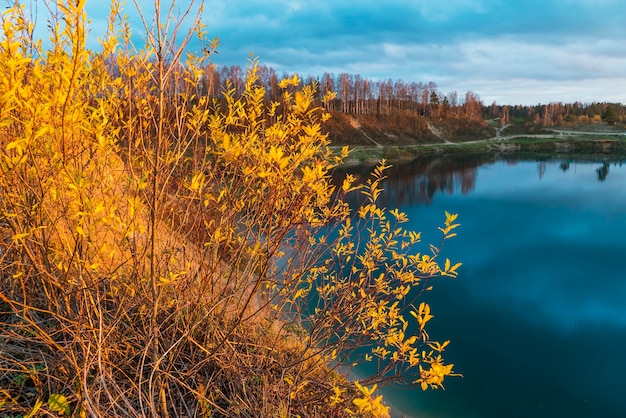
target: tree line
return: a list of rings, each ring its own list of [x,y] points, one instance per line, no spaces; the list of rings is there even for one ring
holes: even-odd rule
[[[318,86],[317,99],[323,97],[330,91],[336,92],[338,96],[327,105],[327,110],[359,115],[385,115],[422,116],[432,118],[440,118],[448,116],[476,119],[481,118],[484,105],[479,96],[470,90],[463,95],[455,91],[445,94],[439,90],[436,82],[408,82],[401,80],[372,80],[357,74],[341,73],[337,75],[325,72],[321,77],[308,76],[304,79],[305,85],[314,83]],[[210,63],[206,68],[202,83],[202,92],[211,97],[219,98],[225,88],[234,88],[236,96],[243,91],[245,84],[245,71],[239,66],[218,66]],[[266,89],[268,101],[280,101],[281,91],[278,80],[291,77],[287,72],[279,76],[274,68],[263,65],[259,67],[259,84]]]
[[[620,103],[597,102],[587,103],[577,101],[573,103],[556,102],[545,104],[540,104],[529,106],[520,105],[512,106],[498,105],[494,102],[484,109],[485,118],[499,118],[501,125],[510,123],[519,124],[529,124],[546,127],[584,125],[603,122],[611,126],[623,124],[626,120],[626,106]]]
[[[336,98],[327,104],[327,110],[341,112],[346,114],[384,116],[398,115],[407,116],[422,116],[432,119],[459,118],[472,120],[487,119],[499,119],[501,125],[509,123],[524,123],[547,127],[556,126],[581,125],[602,122],[612,125],[620,124],[626,121],[626,107],[620,103],[597,102],[585,103],[578,101],[571,103],[556,102],[532,105],[505,105],[494,102],[490,105],[485,105],[478,94],[472,91],[461,94],[455,90],[444,94],[435,82],[421,82],[397,80],[373,80],[358,74],[342,73],[338,75],[326,72],[320,77],[309,75],[304,79],[305,84],[314,84],[318,85],[317,99],[324,97],[330,90],[337,93]],[[212,63],[206,66],[201,88],[202,92],[210,97],[219,98],[227,85],[234,89],[236,94],[241,94],[245,85],[245,70],[238,66],[219,66]],[[274,68],[262,64],[259,68],[259,78],[258,83],[266,89],[268,102],[280,100],[281,90],[278,84],[281,79],[293,76],[286,73],[278,74]]]

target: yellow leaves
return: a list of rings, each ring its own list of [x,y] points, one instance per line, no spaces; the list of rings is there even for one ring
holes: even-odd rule
[[[345,392],[345,389],[342,389],[335,385],[333,388],[333,395],[330,396],[329,401],[330,399],[330,404],[331,406],[335,406],[344,402],[346,400],[342,398],[342,397]]]
[[[31,234],[27,232],[23,232],[23,233],[14,234],[12,237],[12,241],[17,243],[18,242],[22,241],[22,240],[30,235]]]
[[[290,86],[296,87],[299,86],[299,85],[301,81],[298,75],[299,74],[294,74],[292,77],[283,79],[278,83],[278,85],[281,89],[285,89]]]
[[[401,223],[408,222],[408,218],[406,214],[402,212],[398,212],[400,211],[398,209],[394,209],[389,212],[395,219],[396,217],[397,222]]]
[[[304,113],[307,111],[312,102],[312,97],[306,95],[299,91],[295,92],[295,98],[293,108],[294,112]]]
[[[70,416],[70,406],[65,396],[61,394],[54,393],[49,395],[48,402],[48,407],[50,411],[55,412],[61,414],[65,416]]]
[[[444,239],[452,238],[453,237],[457,235],[456,233],[452,233],[450,232],[461,225],[452,223],[457,219],[458,215],[459,214],[451,214],[446,211],[445,214],[446,215],[445,226],[444,228],[440,227],[439,226],[439,230],[444,234]]]
[[[407,285],[398,285],[400,286],[393,288],[392,292],[397,299],[401,300],[405,298],[409,293],[411,289],[411,286]]]
[[[357,412],[361,414],[367,412],[369,412],[373,417],[380,418],[389,417],[389,408],[382,403],[382,394],[374,398],[374,393],[377,387],[376,384],[369,388],[360,384],[358,381],[354,381],[356,387],[361,392],[362,396],[353,400],[354,405],[358,408]]]
[[[267,159],[270,164],[276,164],[280,170],[284,170],[290,162],[289,158],[284,156],[284,153],[282,149],[275,146],[272,146],[269,151],[267,155]]]
[[[361,385],[358,381],[354,381],[354,383],[357,388],[361,393],[367,397],[371,397],[376,389],[378,385],[373,385],[370,389],[365,386]]]
[[[291,376],[286,376],[282,379],[290,386],[295,386],[295,388],[291,389],[289,395],[290,399],[295,399],[299,392],[300,392],[310,383],[308,380],[304,380],[299,383],[296,386],[294,380]]]
[[[182,276],[188,273],[184,271],[180,272],[177,272],[169,271],[167,277],[160,277],[159,280],[159,285],[167,285],[174,284],[179,280],[181,276]]]
[[[308,293],[308,289],[305,289],[301,288],[297,290],[292,299],[292,303],[296,301],[299,298],[306,297],[306,296]]]
[[[372,349],[372,352],[383,360],[387,358],[391,352],[384,347],[380,346],[376,346],[376,347]]]
[[[432,348],[434,350],[440,353],[444,351],[446,346],[450,344],[450,340],[446,340],[444,343],[434,342],[428,342],[428,346]]]
[[[317,123],[310,125],[306,125],[302,127],[304,134],[310,138],[315,139],[320,135],[321,126]],[[296,94],[296,101],[297,103],[297,98],[298,96]],[[310,98],[308,98],[309,103],[310,105]]]
[[[412,244],[414,244],[420,241],[421,239],[421,233],[417,233],[413,231],[409,231],[409,236],[411,245]]]
[[[446,259],[443,271],[440,273],[443,275],[455,278],[459,275],[457,269],[463,264],[459,262],[453,265],[451,265],[450,259]]]
[[[342,185],[342,192],[347,193],[353,190],[354,190],[353,185],[355,181],[355,177],[352,174],[348,174],[344,179]]]
[[[326,92],[322,100],[325,105],[327,105],[333,100],[337,97],[337,93],[329,90],[329,91]]]
[[[443,383],[446,376],[461,376],[452,371],[454,364],[444,365],[443,360],[439,354],[434,358],[424,355],[422,356],[427,358],[430,368],[425,368],[421,365],[419,366],[420,374],[420,378],[414,382],[416,383],[420,383],[422,390],[427,390],[429,387],[435,389],[440,388],[444,388]]]
[[[192,177],[191,181],[187,187],[193,192],[196,192],[201,193],[204,187],[206,179],[206,177],[203,172],[198,172]]]
[[[384,209],[382,209],[376,205],[372,203],[363,205],[358,209],[358,213],[359,217],[363,219],[369,216],[373,218],[384,219]]]
[[[306,166],[302,168],[302,182],[310,187],[316,187],[316,183],[325,178],[327,175],[325,167],[321,164],[317,163],[312,167]]]
[[[33,408],[29,413],[24,416],[24,418],[31,418],[35,417],[43,405],[43,401],[41,401],[38,397]]]
[[[168,104],[161,145],[155,142],[158,90],[154,82],[159,66],[152,49],[129,54],[112,36],[103,41],[106,57],[87,62],[84,56],[65,56],[61,46],[43,58],[46,68],[33,61],[31,84],[17,83],[20,71],[32,71],[16,57],[2,68],[11,67],[15,75],[0,73],[0,91],[11,91],[12,108],[0,115],[0,129],[7,132],[20,131],[25,134],[4,139],[4,168],[28,162],[36,174],[49,177],[45,185],[46,210],[58,206],[64,211],[53,226],[65,229],[61,249],[80,247],[80,255],[61,254],[52,262],[72,278],[78,265],[86,275],[106,281],[114,268],[118,277],[138,277],[135,284],[109,283],[111,292],[140,297],[148,280],[159,287],[165,307],[174,302],[169,295],[185,287],[192,277],[203,285],[210,280],[211,289],[202,289],[203,295],[227,293],[218,286],[228,285],[229,296],[248,295],[250,276],[263,273],[261,288],[273,299],[272,308],[278,311],[291,302],[294,312],[310,312],[313,326],[308,347],[322,348],[322,356],[339,362],[351,341],[367,341],[373,350],[364,355],[366,361],[394,359],[399,373],[420,363],[417,346],[428,344],[424,333],[408,327],[405,317],[407,303],[397,300],[411,298],[424,274],[456,275],[460,265],[446,261],[439,271],[436,254],[411,258],[412,245],[419,243],[421,235],[401,227],[409,218],[397,208],[388,212],[379,204],[387,165],[383,160],[366,185],[359,185],[352,174],[336,185],[329,181],[332,168],[349,155],[349,147],[330,151],[321,123],[331,116],[320,107],[311,87],[300,88],[301,79],[296,75],[278,82],[285,95],[275,103],[265,103],[266,93],[259,86],[256,61],[247,72],[245,86],[229,84],[223,99],[211,103],[198,88],[207,72],[193,56],[175,72],[178,92]],[[205,243],[198,253],[215,269],[211,274],[194,274],[184,258],[195,252],[187,246],[181,256],[171,247],[170,227],[179,233]],[[389,413],[374,389],[355,384],[360,394],[354,402],[359,412],[383,417]],[[290,399],[308,390],[308,381],[287,376]],[[345,195],[358,190],[366,200],[353,217]],[[415,314],[421,330],[432,317],[428,305],[421,305]],[[333,406],[345,402],[345,391],[336,385],[328,400]],[[448,238],[454,235],[456,215],[447,214],[443,235]],[[142,269],[150,262],[156,263],[156,273],[150,277],[144,272],[127,273],[126,268]],[[160,243],[152,255],[150,232],[154,232]],[[12,240],[17,243],[27,240],[29,233],[15,233]],[[152,210],[160,220],[152,224],[145,222]],[[131,35],[127,25],[119,29],[123,40]],[[27,115],[32,124],[12,118],[14,114]],[[326,105],[337,96],[329,91],[322,100]],[[111,75],[105,65],[109,63],[121,74]],[[80,11],[86,0],[80,0],[71,6]],[[433,367],[435,377],[450,370]],[[446,346],[428,342],[431,348],[443,350]],[[67,104],[67,112],[60,116],[61,104]],[[315,256],[331,261],[316,264]],[[324,335],[338,340],[329,345]],[[71,72],[73,58],[79,70]],[[180,197],[190,198],[179,206]],[[199,230],[186,230],[191,224]]]
[[[424,302],[420,302],[417,314],[415,311],[410,311],[410,314],[417,319],[418,324],[420,330],[423,330],[426,324],[430,319],[434,318],[434,316],[430,314],[430,306]]]
[[[425,254],[422,255],[417,264],[419,271],[427,275],[433,275],[441,271],[437,263],[435,258]]]
[[[25,143],[25,139],[18,139],[8,143],[5,148],[7,152],[12,150],[15,149],[19,154],[23,153],[24,149],[23,143],[24,144]]]
[[[0,120],[0,128],[3,128],[11,126],[14,122],[13,119],[9,118],[4,118],[6,119]]]

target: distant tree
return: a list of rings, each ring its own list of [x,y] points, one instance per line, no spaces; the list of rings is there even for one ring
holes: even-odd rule
[[[365,77],[362,81],[362,98],[363,104],[362,102],[361,109],[363,114],[371,114],[373,110],[373,106],[372,104],[374,97],[373,98],[372,84],[370,80]]]
[[[220,73],[217,70],[215,65],[209,62],[204,68],[204,74],[201,79],[202,87],[202,94],[206,95],[209,97],[216,97],[219,95],[221,87]]]
[[[356,74],[353,79],[354,81],[354,113],[358,115],[363,114],[363,80],[360,75]]]
[[[330,92],[334,92],[336,90],[334,76],[328,73],[323,73],[320,83],[320,94],[324,97]],[[337,110],[335,107],[337,100],[331,100],[327,105],[328,110]]]
[[[620,121],[620,106],[613,103],[608,103],[603,113],[603,120],[610,125],[614,125]]]
[[[458,98],[458,93],[455,91],[450,91],[452,92],[448,93],[447,98],[449,104],[452,109],[455,109],[455,112],[459,112],[457,108],[459,99]]]
[[[510,122],[509,107],[507,106],[503,106],[502,109],[502,115],[500,119],[499,124],[501,127],[504,126]]]
[[[465,96],[465,100],[463,106],[463,112],[465,117],[471,120],[473,119],[480,118],[483,105],[478,95],[471,91],[467,91]]]
[[[386,115],[391,115],[391,103],[393,95],[393,83],[391,79],[379,82],[379,114]]]
[[[270,67],[269,74],[269,80],[268,93],[271,101],[278,102],[281,97],[281,89],[279,86],[279,82],[278,77],[274,69]]]
[[[429,99],[430,111],[431,117],[438,117],[440,113],[440,100],[436,90],[431,90]]]
[[[349,105],[351,89],[351,85],[350,80],[351,79],[350,74],[346,73],[340,73],[338,81],[338,86],[337,84],[339,97],[342,105],[342,111],[345,113],[349,113],[350,108]]]

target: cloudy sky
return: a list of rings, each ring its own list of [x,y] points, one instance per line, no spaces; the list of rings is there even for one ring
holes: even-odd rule
[[[555,101],[601,101],[626,102],[626,2],[618,0],[317,0],[207,0],[203,17],[209,36],[220,37],[219,53],[214,60],[219,65],[245,65],[250,53],[279,72],[297,72],[302,75],[347,72],[374,79],[435,82],[443,93],[474,91],[485,103],[516,104],[534,104]],[[93,23],[94,33],[102,24],[107,8],[98,0],[87,0],[87,12]],[[138,0],[149,14],[151,0]],[[132,1],[128,1],[126,9],[132,9]]]

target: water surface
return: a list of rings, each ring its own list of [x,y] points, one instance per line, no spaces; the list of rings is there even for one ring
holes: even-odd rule
[[[444,255],[464,263],[459,278],[439,280],[428,297],[436,318],[429,323],[431,338],[452,341],[444,356],[465,377],[447,379],[445,391],[402,391],[390,388],[385,391],[386,399],[406,416],[435,417],[626,417],[626,239],[626,167],[617,162],[533,161],[474,160],[425,161],[396,169],[385,184],[384,204],[407,212],[415,229],[422,231],[425,242],[439,240],[436,228],[444,219],[444,210],[459,213],[460,235],[447,243]]]

